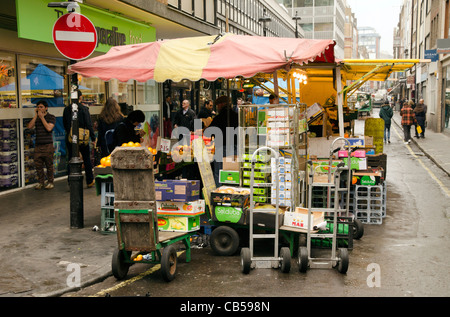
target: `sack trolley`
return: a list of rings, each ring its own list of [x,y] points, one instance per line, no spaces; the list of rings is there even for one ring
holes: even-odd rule
[[[341,173],[347,171],[350,176],[351,164],[350,156],[351,152],[349,141],[344,138],[337,138],[332,142],[330,153],[330,163],[328,167],[328,182],[324,183],[320,182],[314,182],[314,177],[315,171],[321,166],[314,167],[311,161],[310,166],[308,196],[308,219],[306,247],[300,246],[298,252],[298,261],[299,271],[304,273],[309,268],[336,268],[340,273],[344,274],[347,272],[349,263],[349,256],[347,248],[337,248],[337,218],[344,212],[348,215],[348,199],[346,200],[347,208],[342,208],[339,202],[340,192],[350,191],[348,187],[351,180],[349,176],[347,180],[347,188],[340,188],[340,179]],[[332,233],[321,233],[317,231],[312,232],[310,224],[312,219],[312,212],[323,212],[331,214],[334,228]],[[330,257],[313,258],[311,254],[311,238],[332,238],[331,254]],[[313,187],[325,187],[329,192],[334,191],[334,207],[330,208],[330,195],[328,195],[328,203],[325,209],[312,206],[312,192]],[[335,143],[340,140],[345,140],[348,144],[347,151],[348,155],[347,164],[341,163],[335,168],[334,173],[332,173],[332,159],[333,153],[337,151],[333,149]]]
[[[249,248],[241,248],[241,269],[244,274],[248,274],[252,268],[281,268],[282,273],[289,273],[291,266],[291,258],[290,249],[286,247],[281,248],[280,252],[278,252],[279,232],[279,178],[278,173],[276,173],[275,182],[269,183],[254,183],[254,171],[256,160],[256,155],[261,151],[270,151],[272,156],[275,157],[277,165],[279,162],[279,154],[273,149],[269,147],[261,147],[253,153],[251,161],[250,197],[249,222]],[[254,233],[254,212],[255,212],[253,195],[254,187],[271,187],[276,185],[276,205],[274,233]],[[256,257],[254,253],[254,239],[274,239],[274,244],[273,257]],[[273,212],[273,209],[258,209],[257,212]]]

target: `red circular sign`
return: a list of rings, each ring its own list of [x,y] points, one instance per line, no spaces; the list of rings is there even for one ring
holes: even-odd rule
[[[53,40],[56,47],[60,53],[69,59],[74,60],[79,60],[84,59],[91,55],[97,46],[97,35],[95,27],[89,19],[83,15],[74,12],[72,13],[68,13],[60,17],[55,23],[53,29]]]

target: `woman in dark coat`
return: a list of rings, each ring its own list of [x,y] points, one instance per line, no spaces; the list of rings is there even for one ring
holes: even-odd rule
[[[117,127],[114,131],[114,142],[115,146],[120,146],[124,143],[132,142],[136,143],[137,142],[142,142],[142,136],[144,135],[144,131],[137,132],[135,129],[139,124],[145,121],[145,114],[140,110],[135,110],[130,113]]]
[[[124,115],[122,114],[120,106],[114,98],[108,98],[99,116],[98,121],[98,134],[97,145],[101,150],[101,157],[105,157],[111,153],[112,148],[108,148],[107,143],[105,136],[106,132],[110,130],[114,130],[124,119]]]

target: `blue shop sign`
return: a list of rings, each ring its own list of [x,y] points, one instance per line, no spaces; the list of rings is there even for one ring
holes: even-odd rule
[[[436,49],[432,50],[425,50],[425,59],[429,59],[433,62],[434,62],[438,61],[439,57],[439,56]]]

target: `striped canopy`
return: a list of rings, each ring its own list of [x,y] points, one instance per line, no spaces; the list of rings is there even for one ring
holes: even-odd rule
[[[174,39],[154,42],[113,47],[106,54],[73,64],[69,68],[69,73],[78,73],[86,77],[97,77],[105,81],[116,79],[123,82],[133,79],[142,82],[152,79],[158,82],[169,80],[176,82],[184,80],[197,81],[201,79],[213,81],[219,78],[229,79],[241,76],[248,79],[259,73],[271,73],[281,68],[288,69],[294,64],[301,65],[313,62],[335,63],[334,48],[335,42],[331,40],[319,40],[236,35],[227,33],[219,36],[205,36]]]

